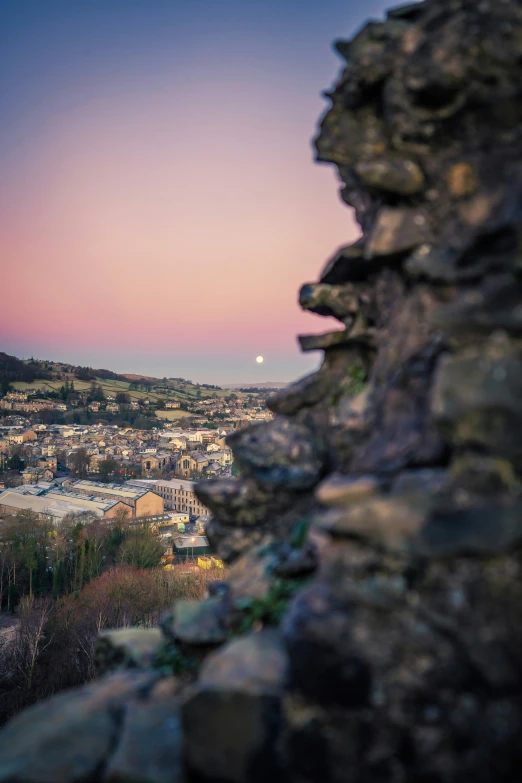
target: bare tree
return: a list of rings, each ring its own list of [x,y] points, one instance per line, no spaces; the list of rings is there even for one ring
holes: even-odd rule
[[[71,460],[71,467],[73,475],[79,478],[85,478],[89,470],[91,457],[85,448],[80,448],[73,453]]]
[[[31,687],[36,664],[39,657],[51,642],[53,637],[46,638],[45,627],[54,603],[50,598],[42,599],[35,599],[26,595],[21,600],[18,606],[18,611],[20,622],[16,632],[14,643],[15,651],[15,665],[25,682],[27,689]]]
[[[121,507],[116,510],[113,518],[115,523],[118,527],[124,527],[129,520],[131,516],[131,511],[130,507]]]

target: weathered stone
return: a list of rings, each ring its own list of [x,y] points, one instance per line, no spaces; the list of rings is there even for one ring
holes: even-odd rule
[[[269,780],[280,780],[282,773],[277,755],[275,742],[281,719],[281,698],[287,677],[287,660],[278,632],[271,630],[264,630],[233,642],[209,657],[202,668],[197,686],[187,697],[182,707],[182,716],[185,739],[185,755],[189,768],[205,779],[228,781],[232,783],[260,783]]]
[[[360,330],[351,328],[344,330],[338,330],[323,334],[299,335],[298,340],[302,351],[305,352],[317,350],[326,350],[335,349],[342,346],[358,347],[362,357],[369,352],[374,353],[376,346],[376,341],[375,330],[370,328],[364,328]]]
[[[326,586],[314,585],[305,590],[293,601],[283,622],[282,629],[291,664],[292,684],[306,697],[322,704],[333,704],[353,708],[362,706],[368,702],[371,683],[370,669],[362,657],[352,634],[352,608],[339,599]]]
[[[252,694],[259,693],[279,696],[287,678],[287,660],[279,632],[273,629],[266,629],[258,633],[254,633],[229,643],[219,651],[210,655],[202,669],[199,680],[200,685],[204,687],[217,687],[240,688]]]
[[[407,470],[400,473],[393,483],[390,489],[390,493],[394,495],[411,497],[415,495],[428,496],[433,496],[440,493],[447,488],[450,482],[450,476],[447,469],[443,468],[423,468],[415,470]]]
[[[368,384],[364,390],[355,395],[348,393],[341,395],[330,415],[329,443],[334,459],[332,467],[340,468],[349,465],[355,451],[365,432],[367,411],[370,406],[373,389]]]
[[[479,253],[472,247],[460,252],[456,250],[441,249],[427,243],[422,245],[411,254],[406,261],[404,267],[409,276],[415,279],[419,278],[445,284],[462,284],[475,282],[489,272],[498,274],[515,270],[515,262],[512,250],[507,250],[501,241],[497,248],[493,245]],[[478,243],[483,244],[485,239],[479,238]]]
[[[457,348],[471,345],[479,339],[484,339],[496,330],[505,330],[511,335],[518,337],[522,336],[522,285],[511,275],[497,275],[486,280],[482,286],[459,292],[451,302],[440,305],[432,314],[432,324],[443,333],[448,343]]]
[[[319,529],[329,532],[331,535],[369,541],[378,546],[393,550],[407,550],[411,548],[411,543],[417,535],[425,522],[429,512],[429,506],[426,500],[412,498],[391,497],[387,498],[374,498],[344,509],[338,508],[314,516],[314,523]]]
[[[363,370],[364,364],[359,346],[354,346],[350,348],[340,348],[333,351],[327,351],[319,371],[306,376],[301,380],[271,395],[267,401],[267,407],[274,412],[286,416],[293,416],[305,408],[310,408],[321,403],[338,398],[346,392],[353,395],[353,369]]]
[[[221,479],[206,480],[197,484],[195,490],[197,496],[219,519],[223,523],[228,525],[249,526],[254,526],[264,521],[268,515],[280,512],[291,505],[293,500],[291,493],[285,492],[281,494],[274,493],[273,488],[260,486],[256,481],[250,478],[232,479],[225,480]]]
[[[342,320],[355,315],[359,312],[359,298],[357,290],[353,284],[333,285],[308,283],[302,286],[299,295],[299,304],[304,309],[323,316],[332,316]]]
[[[433,394],[432,408],[435,417],[456,444],[464,444],[488,450],[494,454],[521,462],[522,458],[522,412],[520,406],[522,395],[522,357],[521,348],[501,335],[493,335],[489,341],[478,348],[470,348],[458,355],[444,357],[438,367]]]
[[[377,742],[376,716],[366,709],[353,710],[325,709],[304,700],[300,694],[292,693],[286,696],[284,702],[285,723],[283,729],[283,746],[286,764],[294,772],[294,779],[300,783],[316,783],[321,780],[330,783],[345,783],[349,781],[378,781],[382,774],[382,780],[393,780],[397,763],[393,761],[393,748],[400,744],[400,733],[388,726],[386,731],[381,731]],[[371,755],[377,745],[379,752],[377,761],[373,761]],[[376,765],[379,770],[374,774]]]
[[[317,498],[323,505],[330,506],[341,506],[354,504],[380,493],[381,485],[379,481],[373,476],[344,476],[340,474],[331,474],[328,478],[323,481],[317,488],[315,493]]]
[[[337,101],[334,97],[335,111],[334,116],[325,116],[322,126],[331,124],[331,121],[340,120],[337,133],[323,134],[316,140],[319,160],[335,163],[340,167],[351,167],[358,158],[371,158],[383,155],[386,150],[386,139],[384,133],[384,123],[372,113],[364,110],[357,114],[341,113],[340,96]],[[354,102],[358,100],[358,91],[357,86],[350,94],[342,96],[347,100]],[[379,80],[381,73],[368,71],[368,78],[375,82]],[[357,220],[362,223],[359,213],[359,204],[352,204],[356,210]],[[383,70],[389,67],[388,63],[383,63]],[[346,195],[351,196],[349,191]]]
[[[265,543],[271,539],[264,526],[258,527],[232,527],[221,523],[216,517],[212,517],[205,525],[205,532],[213,551],[217,553],[221,559],[228,563],[232,562],[251,548],[263,542]]]
[[[114,674],[97,683],[63,693],[50,700],[33,706],[12,720],[0,735],[0,781],[7,783],[57,783],[75,783],[95,779],[108,760],[120,733],[120,718],[127,702],[139,695],[149,693],[159,676],[154,673],[135,672]]]
[[[288,579],[292,579],[307,576],[318,568],[319,562],[318,548],[315,542],[311,541],[307,541],[304,545],[299,548],[288,547],[279,552],[279,561],[274,569],[274,573],[278,576]]]
[[[492,495],[508,492],[516,492],[520,490],[520,485],[512,464],[509,460],[497,458],[490,458],[476,453],[464,453],[454,458],[451,465],[450,474],[454,484],[459,490],[478,495]]]
[[[366,259],[364,245],[360,240],[354,244],[340,248],[334,256],[327,263],[320,277],[320,282],[324,284],[335,284],[344,283],[350,281],[356,281],[365,280],[371,273],[375,271],[375,267]]]
[[[398,301],[385,331],[387,336],[386,347],[378,353],[370,379],[372,391],[365,413],[364,434],[354,451],[349,467],[360,473],[392,473],[402,469],[437,464],[444,459],[446,444],[431,416],[430,401],[433,374],[443,347],[440,339],[429,324],[429,317],[435,306],[433,294],[425,288],[419,287],[416,292]]]
[[[136,700],[126,704],[124,721],[118,745],[108,764],[102,780],[111,783],[182,783],[186,780],[182,760],[182,737],[179,710],[176,699],[179,688],[175,678],[166,678],[158,683],[151,692],[147,700]]]
[[[243,471],[264,485],[285,487],[291,490],[300,490],[311,489],[319,480],[324,472],[325,448],[320,436],[302,424],[282,418],[277,418],[264,425],[252,425],[238,432],[228,436],[227,441],[233,450],[235,458]]]
[[[440,510],[432,514],[428,524],[421,528],[414,544],[414,552],[431,557],[448,557],[464,555],[480,555],[491,556],[518,548],[522,545],[522,505],[520,501],[504,506],[457,508],[446,511]]]
[[[349,333],[345,330],[337,330],[335,331],[322,334],[300,335],[298,337],[299,343],[302,351],[305,352],[317,350],[325,350],[336,347],[349,344]]]
[[[318,371],[305,377],[298,382],[276,392],[267,399],[267,407],[271,410],[282,415],[290,416],[294,415],[300,410],[305,407],[310,407],[317,404],[327,395],[331,384],[331,377],[325,372]]]
[[[376,256],[383,256],[401,254],[411,250],[416,247],[431,240],[431,235],[426,214],[422,210],[413,209],[385,207],[380,210],[373,229],[366,246],[366,256],[370,259]]]
[[[387,17],[391,19],[400,19],[415,20],[420,16],[421,12],[425,10],[425,2],[415,2],[398,6],[387,11]]]
[[[421,168],[414,162],[410,160],[394,159],[380,159],[382,160],[363,161],[355,165],[355,170],[358,176],[366,187],[387,193],[409,196],[416,194],[422,189],[424,182],[424,176]]]
[[[162,630],[176,641],[189,645],[216,645],[225,641],[227,637],[227,631],[224,625],[224,617],[226,612],[225,603],[221,597],[212,597],[201,601],[193,600],[176,600],[172,612],[167,615],[162,622]]]
[[[472,165],[466,162],[460,162],[453,165],[450,169],[447,175],[448,185],[450,192],[455,196],[460,198],[471,195],[477,190],[479,183],[477,175]]]
[[[162,636],[160,630],[156,628],[124,628],[116,630],[102,631],[97,640],[94,653],[94,661],[98,674],[103,674],[120,669],[144,668],[146,669],[152,666],[155,654],[162,641]]]
[[[253,548],[236,561],[230,570],[228,582],[231,589],[231,601],[246,598],[264,598],[269,591],[272,584],[272,576],[277,560],[272,546],[259,546]]]

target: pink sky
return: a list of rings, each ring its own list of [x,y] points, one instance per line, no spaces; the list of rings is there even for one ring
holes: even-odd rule
[[[348,209],[340,201],[334,169],[314,163],[310,142],[316,122],[325,105],[314,89],[309,94],[293,93],[290,76],[278,83],[272,75],[256,83],[232,67],[226,91],[219,68],[177,81],[165,74],[151,81],[125,79],[116,92],[80,85],[81,100],[70,95],[54,100],[43,124],[11,154],[0,197],[0,250],[5,261],[2,281],[11,295],[3,298],[0,320],[3,350],[20,355],[69,360],[112,369],[189,377],[181,357],[200,357],[200,364],[191,362],[193,379],[205,382],[291,380],[317,364],[320,356],[299,357],[295,334],[338,328],[338,322],[301,313],[295,298],[301,284],[316,279],[325,262],[338,246],[353,241],[359,234]],[[260,353],[267,359],[260,369],[252,360]],[[328,53],[333,80],[337,61]]]

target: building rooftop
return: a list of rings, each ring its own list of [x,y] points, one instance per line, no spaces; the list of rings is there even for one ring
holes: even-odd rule
[[[204,547],[208,547],[209,543],[207,537],[203,535],[195,535],[193,536],[181,536],[175,539],[174,544],[177,549],[187,549]]]
[[[115,484],[102,484],[98,482],[86,480],[79,480],[72,483],[71,487],[75,489],[87,492],[100,497],[107,495],[118,497],[122,499],[137,499],[152,490],[147,485],[141,488],[131,487],[125,485]]]
[[[176,478],[169,480],[158,480],[157,485],[162,488],[182,489],[183,490],[193,492],[194,490],[195,482],[188,480]]]
[[[87,510],[92,510],[97,509],[102,512],[107,510],[114,506],[117,501],[109,501],[108,499],[93,495],[88,497],[82,496],[56,489],[46,493],[44,497],[62,501],[66,501],[69,505]]]
[[[67,515],[89,510],[97,516],[103,516],[103,512],[113,504],[103,504],[90,501],[86,498],[83,499],[84,503],[75,503],[64,493],[51,493],[41,496],[22,494],[9,490],[0,493],[0,506],[8,507],[12,509],[32,511],[39,514],[47,514],[51,517],[61,519]]]
[[[132,479],[124,482],[123,486],[133,488],[139,489],[148,488],[153,489],[154,486],[159,483],[160,479]]]

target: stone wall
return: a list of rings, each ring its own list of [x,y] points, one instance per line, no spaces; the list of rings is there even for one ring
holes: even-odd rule
[[[201,603],[178,602],[159,630],[105,633],[99,645],[101,680],[86,688],[61,695],[16,717],[0,736],[0,781],[199,781],[316,783],[451,783],[519,780],[522,757],[522,560],[522,286],[521,282],[522,0],[429,0],[390,11],[385,22],[369,22],[352,41],[335,44],[345,63],[316,141],[318,159],[338,166],[344,200],[355,210],[364,238],[334,254],[317,282],[304,285],[299,295],[302,308],[342,321],[343,331],[299,337],[302,349],[324,351],[322,369],[269,399],[276,418],[235,433],[229,438],[242,478],[203,482],[197,496],[214,513],[206,531],[215,551],[231,564],[230,578]]]

